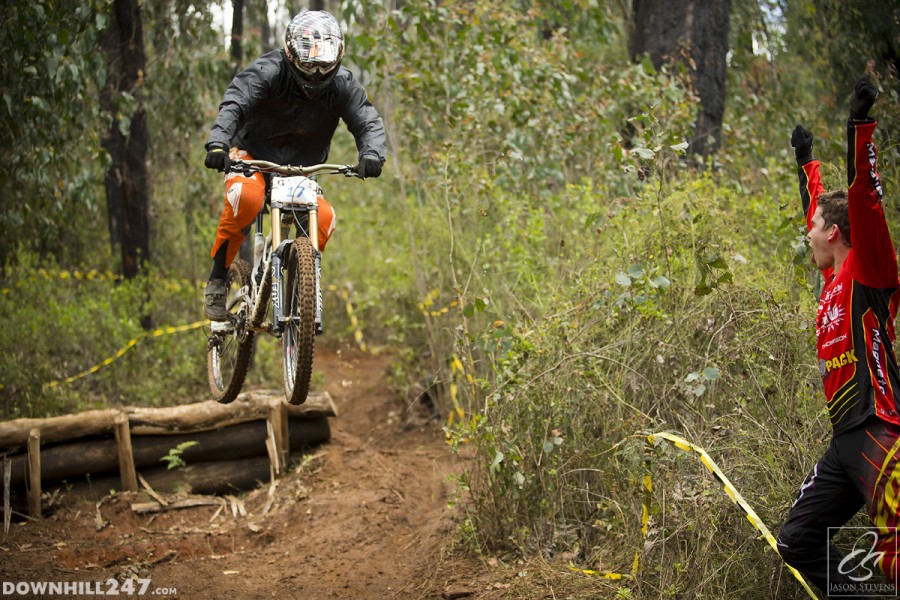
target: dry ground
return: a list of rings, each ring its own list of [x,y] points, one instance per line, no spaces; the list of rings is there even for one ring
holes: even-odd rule
[[[332,440],[304,455],[294,452],[292,472],[279,482],[272,501],[266,488],[239,497],[247,515],[210,507],[198,507],[154,515],[133,514],[130,503],[148,500],[142,495],[121,495],[108,499],[97,509],[92,502],[65,506],[41,522],[16,523],[0,543],[0,582],[72,581],[101,582],[101,591],[112,589],[106,580],[137,577],[151,580],[146,594],[164,598],[237,600],[269,598],[324,600],[332,599],[519,598],[613,598],[613,588],[601,583],[587,594],[554,594],[552,582],[535,583],[535,566],[510,565],[496,559],[483,560],[455,545],[456,516],[447,505],[457,492],[449,476],[461,467],[447,449],[440,427],[389,393],[385,375],[392,357],[371,355],[346,347],[318,351],[315,368],[324,374],[325,387],[333,397],[340,416],[331,420]]]

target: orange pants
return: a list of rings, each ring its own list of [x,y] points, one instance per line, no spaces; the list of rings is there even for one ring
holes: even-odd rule
[[[243,229],[253,223],[263,206],[265,197],[265,182],[262,173],[255,173],[248,177],[240,173],[226,173],[225,178],[226,187],[224,207],[220,217],[215,240],[210,256],[215,257],[217,251],[225,241],[229,241],[226,256],[226,267],[230,267],[245,237]],[[336,220],[333,208],[324,198],[319,197],[318,210],[319,250],[324,250],[325,246],[335,229]],[[252,160],[251,156],[244,150],[232,148],[230,152],[230,159]]]

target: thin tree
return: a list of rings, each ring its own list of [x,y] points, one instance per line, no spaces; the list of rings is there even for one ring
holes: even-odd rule
[[[693,88],[701,101],[695,127],[695,135],[689,146],[692,153],[705,156],[715,153],[720,143],[726,91],[726,57],[728,49],[729,19],[732,0],[633,0],[629,37],[629,51],[633,61],[639,61],[646,53],[656,68],[668,63],[681,62],[689,71]]]
[[[127,279],[135,278],[149,257],[149,232],[148,211],[150,192],[146,161],[148,141],[148,133],[146,115],[141,99],[141,90],[145,75],[145,58],[140,7],[137,0],[114,0],[111,21],[101,40],[107,63],[107,78],[100,97],[102,110],[110,116],[110,124],[102,139],[102,145],[109,155],[111,162],[105,177],[105,186],[109,218],[110,237],[114,254],[118,245],[121,255],[123,276]]]
[[[233,63],[235,75],[241,70],[243,59],[243,49],[242,45],[243,31],[244,0],[233,0],[233,13],[231,43],[231,56]]]

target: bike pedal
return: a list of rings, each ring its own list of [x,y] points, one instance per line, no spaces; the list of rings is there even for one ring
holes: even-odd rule
[[[212,321],[210,324],[210,330],[214,333],[223,333],[232,331],[234,327],[234,323],[230,321]]]

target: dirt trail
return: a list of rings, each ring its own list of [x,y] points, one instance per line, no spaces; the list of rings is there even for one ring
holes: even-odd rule
[[[416,416],[388,392],[385,378],[392,357],[368,355],[347,347],[317,352],[315,368],[325,374],[325,388],[332,394],[340,416],[331,420],[332,441],[315,449],[309,458],[279,483],[269,510],[263,514],[270,499],[265,488],[241,497],[247,516],[207,506],[154,515],[134,515],[129,506],[136,498],[125,495],[105,502],[98,511],[107,525],[98,531],[93,503],[66,507],[39,523],[15,524],[0,544],[0,580],[7,582],[62,581],[102,582],[134,576],[151,579],[147,594],[155,597],[240,600],[260,598],[333,599],[399,599],[479,597],[490,585],[481,562],[465,558],[443,559],[445,547],[454,526],[446,504],[453,488],[445,479],[455,468],[439,427]]]

